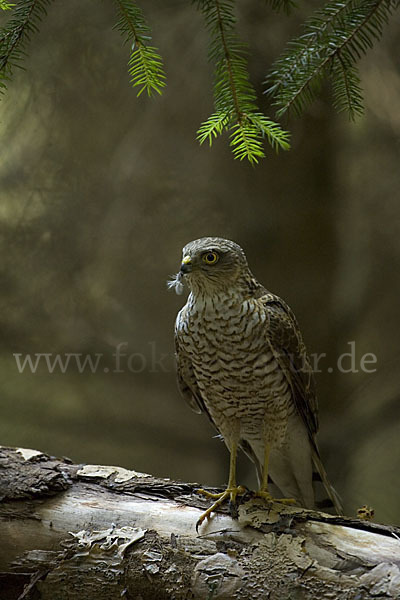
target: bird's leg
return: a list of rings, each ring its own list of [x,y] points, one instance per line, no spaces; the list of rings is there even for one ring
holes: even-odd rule
[[[220,493],[211,493],[203,489],[196,490],[197,493],[216,500],[199,518],[196,525],[196,531],[206,518],[208,518],[228,497],[233,504],[236,500],[237,495],[241,495],[246,492],[246,488],[236,485],[236,469],[237,447],[237,441],[234,441],[230,447],[230,463],[229,480],[228,485],[225,491]]]
[[[266,442],[265,447],[264,461],[263,468],[262,480],[260,489],[255,493],[256,497],[260,497],[264,499],[268,502],[275,502],[273,501],[289,504],[295,503],[295,499],[291,498],[286,498],[274,499],[268,491],[268,472],[270,452],[270,445]]]

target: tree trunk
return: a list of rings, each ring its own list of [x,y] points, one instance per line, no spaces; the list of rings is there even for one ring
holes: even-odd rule
[[[276,504],[269,506],[249,496],[238,508],[238,519],[232,518],[224,508],[196,532],[195,523],[209,502],[195,494],[196,485],[155,478],[149,475],[116,467],[71,464],[67,459],[55,459],[35,450],[0,448],[0,513],[1,523],[0,568],[0,596],[1,600],[128,599],[182,600],[195,599],[211,600],[304,599],[400,598],[400,529]]]

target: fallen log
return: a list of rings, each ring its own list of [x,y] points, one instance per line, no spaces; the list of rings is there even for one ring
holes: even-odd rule
[[[67,459],[58,459],[34,450],[0,447],[0,508],[1,530],[0,559],[0,599],[5,600],[111,600],[115,599],[156,600],[229,600],[237,598],[242,600],[334,599],[400,598],[400,529],[351,518],[334,516],[275,503],[268,505],[248,494],[238,508],[237,518],[232,518],[225,507],[196,532],[195,524],[209,502],[195,493],[198,484],[177,482],[118,467],[73,464]]]

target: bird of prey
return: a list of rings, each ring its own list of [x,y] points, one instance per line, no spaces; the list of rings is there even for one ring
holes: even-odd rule
[[[182,294],[184,280],[190,291],[187,301],[177,315],[175,333],[178,384],[182,394],[196,412],[205,412],[221,435],[230,453],[230,466],[228,486],[223,494],[212,494],[199,490],[217,501],[201,516],[197,526],[226,499],[233,501],[246,490],[236,482],[236,459],[238,448],[242,449],[255,465],[260,486],[257,496],[273,501],[271,490],[283,496],[282,500],[307,508],[332,507],[340,514],[342,510],[339,497],[329,482],[321,460],[316,441],[318,426],[316,397],[312,369],[295,316],[286,303],[278,296],[268,291],[255,279],[248,266],[246,257],[241,247],[232,241],[216,237],[206,237],[192,241],[184,247],[180,270],[169,285]],[[317,486],[324,490],[325,497],[316,502]]]

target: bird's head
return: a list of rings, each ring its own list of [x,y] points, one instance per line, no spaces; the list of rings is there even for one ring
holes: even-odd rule
[[[177,293],[181,293],[183,278],[192,292],[210,294],[223,290],[232,289],[243,275],[249,273],[246,257],[241,247],[232,241],[216,237],[205,237],[193,241],[187,244],[183,249],[180,271],[171,282],[170,287],[175,287]]]

